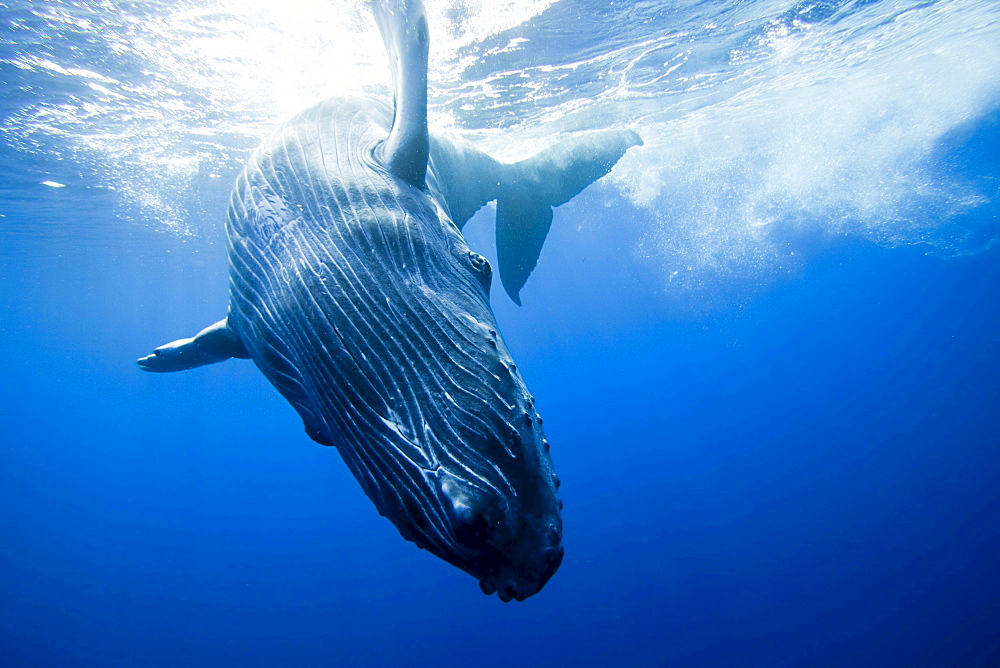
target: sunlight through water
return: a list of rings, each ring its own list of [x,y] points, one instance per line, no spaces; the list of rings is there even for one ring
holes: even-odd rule
[[[929,252],[965,255],[993,246],[997,237],[997,168],[960,164],[964,141],[1000,109],[1000,5],[967,0],[928,2],[921,0],[595,3],[591,2],[427,0],[432,31],[430,116],[433,126],[507,160],[527,156],[559,136],[591,128],[630,127],[641,133],[646,145],[626,155],[610,181],[650,221],[635,253],[663,266],[664,286],[700,285],[715,277],[764,278],[795,264],[795,235],[852,236],[888,245],[924,244]],[[225,192],[248,152],[276,122],[329,95],[367,95],[389,100],[389,77],[380,38],[364,4],[343,0],[122,2],[7,2],[8,28],[0,53],[0,65],[16,75],[19,93],[0,129],[8,143],[25,152],[54,153],[78,163],[89,185],[117,190],[125,218],[196,237],[221,224]]]

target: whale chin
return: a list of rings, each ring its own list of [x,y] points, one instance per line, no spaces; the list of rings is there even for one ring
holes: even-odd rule
[[[484,541],[474,552],[475,556],[462,560],[451,560],[455,565],[479,579],[480,589],[487,595],[497,594],[504,603],[513,600],[522,601],[540,591],[560,567],[564,553],[557,519],[553,519],[544,531],[538,532],[533,528],[523,528],[509,533],[506,541],[496,535],[483,537]]]
[[[499,571],[494,575],[480,579],[480,589],[487,595],[497,594],[501,601],[506,602],[513,600],[522,601],[538,593],[558,569],[562,561],[564,552],[561,546],[557,548],[547,548],[545,554],[545,565],[543,570],[531,570],[527,572],[516,572],[511,569],[504,569]]]

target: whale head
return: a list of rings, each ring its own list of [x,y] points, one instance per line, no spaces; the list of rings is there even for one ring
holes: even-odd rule
[[[492,270],[487,260],[471,250],[448,218],[420,195],[399,210],[383,211],[371,222],[380,228],[378,239],[388,240],[377,256],[366,257],[367,280],[327,280],[319,270],[308,273],[300,305],[317,305],[317,313],[344,313],[339,320],[310,316],[304,331],[315,332],[333,326],[310,351],[307,363],[294,365],[312,374],[301,385],[315,388],[306,407],[295,401],[316,439],[334,443],[368,495],[405,538],[476,577],[487,594],[497,593],[502,600],[523,599],[538,592],[559,567],[563,554],[558,483],[536,406],[499,332],[488,298]]]
[[[560,482],[554,472],[542,420],[498,330],[489,304],[490,264],[457,238],[447,260],[434,270],[447,274],[438,282],[425,275],[408,283],[411,288],[403,300],[422,315],[422,324],[406,334],[406,345],[414,351],[395,372],[395,390],[405,394],[405,401],[392,401],[379,421],[388,428],[381,430],[381,462],[370,456],[367,471],[375,488],[369,495],[405,538],[476,577],[487,596],[496,593],[502,601],[522,600],[538,592],[557,570],[563,558],[561,504],[556,493]]]
[[[549,504],[555,493],[543,481],[523,482],[518,485],[525,495],[514,497],[483,488],[475,482],[447,470],[439,475],[439,488],[449,515],[450,535],[447,547],[438,555],[479,579],[482,591],[488,595],[496,592],[503,601],[522,600],[538,592],[559,567],[563,557],[561,520],[556,507]]]
[[[497,594],[502,601],[522,600],[540,591],[560,566],[563,557],[561,507],[557,494],[558,481],[547,454],[548,442],[530,432],[537,428],[536,415],[530,412],[521,420],[525,428],[505,434],[490,429],[472,413],[451,417],[452,432],[445,438],[425,432],[423,448],[452,454],[438,459],[435,469],[412,466],[405,485],[399,485],[401,477],[380,477],[377,484],[381,489],[372,497],[405,538],[477,578],[485,595]]]

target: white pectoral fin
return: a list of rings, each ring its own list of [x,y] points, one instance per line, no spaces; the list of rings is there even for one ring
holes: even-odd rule
[[[227,360],[233,357],[248,358],[249,356],[239,337],[228,325],[227,319],[223,319],[200,332],[194,337],[177,340],[156,348],[151,354],[136,361],[139,367],[149,372],[169,372],[180,371]]]
[[[519,293],[536,265],[553,218],[552,208],[548,203],[533,196],[532,192],[526,188],[506,190],[505,196],[498,200],[496,222],[496,244],[500,278],[506,292],[516,304],[521,305]]]
[[[507,166],[497,199],[496,239],[500,277],[506,291],[513,301],[520,305],[519,293],[536,265],[552,222],[552,208],[564,204],[592,183],[607,174],[630,147],[643,144],[639,135],[630,130],[604,130],[591,132],[560,142],[523,161]]]

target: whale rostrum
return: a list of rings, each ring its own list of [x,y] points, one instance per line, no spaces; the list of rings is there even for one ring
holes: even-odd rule
[[[524,161],[506,165],[473,148],[427,132],[428,27],[420,0],[382,0],[371,3],[390,59],[394,83],[394,105],[366,99],[335,98],[314,105],[278,126],[250,156],[232,192],[227,219],[230,303],[227,317],[194,336],[161,346],[137,363],[148,372],[178,371],[237,357],[250,359],[299,413],[312,440],[335,447],[378,510],[409,540],[475,576],[484,592],[519,601],[541,590],[563,558],[561,507],[549,449],[534,402],[499,332],[489,301],[492,270],[488,260],[469,249],[460,229],[487,202],[497,201],[497,251],[502,284],[514,302],[536,264],[552,219],[552,210],[610,171],[627,149],[642,142],[631,130],[599,130],[559,143]]]

